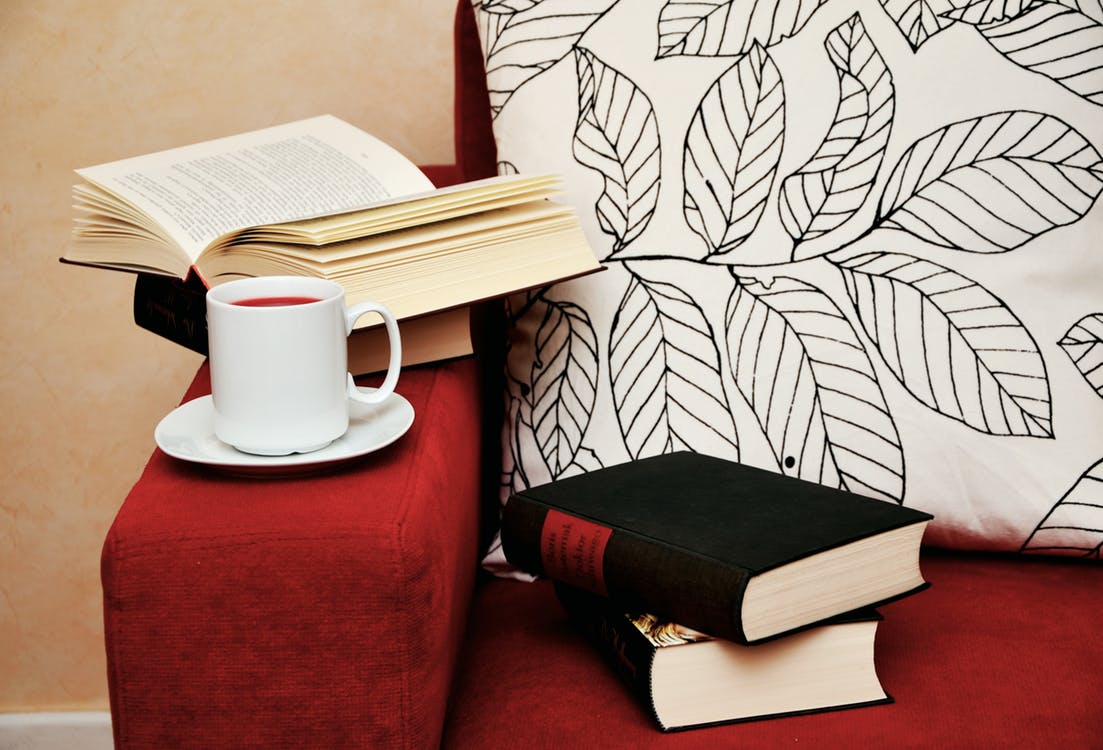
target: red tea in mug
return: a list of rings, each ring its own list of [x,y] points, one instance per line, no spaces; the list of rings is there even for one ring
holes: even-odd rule
[[[314,303],[321,301],[320,298],[301,296],[270,296],[266,297],[258,297],[242,299],[232,302],[232,305],[252,307],[277,307],[290,306]]]

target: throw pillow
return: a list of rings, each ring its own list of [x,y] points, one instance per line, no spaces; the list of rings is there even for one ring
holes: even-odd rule
[[[1103,14],[1098,1],[1076,0],[777,0],[758,3],[713,0],[475,0],[501,171],[561,172],[605,272],[510,299],[507,408],[503,436],[503,501],[513,489],[664,451],[688,449],[738,460],[935,513],[927,543],[960,548],[1015,550],[1099,557],[1103,531],[1103,211]],[[484,563],[497,573],[510,571],[496,544]]]

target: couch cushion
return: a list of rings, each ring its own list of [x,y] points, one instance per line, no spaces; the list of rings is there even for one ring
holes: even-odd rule
[[[1100,573],[1095,564],[1049,559],[927,553],[922,568],[933,584],[927,592],[885,606],[875,648],[878,675],[894,704],[661,734],[633,695],[583,636],[570,628],[549,584],[498,580],[479,588],[442,744],[447,749],[503,747],[556,750],[567,748],[708,748],[765,747],[866,748],[1096,747],[1103,732],[1103,647],[1096,635]]]
[[[325,475],[272,481],[261,478],[240,479],[188,465],[156,452],[116,517],[103,550],[102,570],[108,674],[117,748],[431,747],[437,744],[473,584],[478,532],[478,386],[473,359],[405,369],[397,389],[415,407],[415,423],[401,440],[351,466]],[[209,376],[204,366],[184,400],[209,392]]]
[[[1103,498],[1098,490],[1103,441],[1103,400],[1097,392],[1103,321],[1103,256],[1096,247],[1103,224],[1098,198],[1103,185],[1103,110],[1076,33],[1048,33],[1066,23],[1098,30],[1103,19],[1056,3],[1017,4],[1011,17],[954,10],[946,0],[922,5],[935,14],[915,20],[901,4],[760,4],[593,0],[474,1],[484,51],[500,169],[561,172],[596,252],[609,271],[513,299],[503,460],[505,490],[672,449],[690,449],[731,458],[934,512],[929,542],[951,547],[1098,554],[1103,536]],[[1046,41],[1033,56],[1007,46],[1016,29],[1044,24]],[[1060,70],[1038,60],[1063,58]]]

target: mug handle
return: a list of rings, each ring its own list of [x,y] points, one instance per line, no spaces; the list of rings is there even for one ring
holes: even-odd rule
[[[396,319],[384,305],[371,302],[363,302],[349,307],[346,313],[346,335],[351,335],[355,322],[364,315],[373,312],[377,313],[383,318],[388,336],[390,356],[387,372],[383,384],[375,391],[369,394],[362,393],[356,386],[350,372],[347,377],[347,390],[350,398],[363,403],[373,404],[381,402],[394,392],[401,368],[401,343]]]

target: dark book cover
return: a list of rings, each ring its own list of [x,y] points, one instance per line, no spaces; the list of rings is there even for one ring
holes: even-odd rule
[[[133,305],[133,314],[135,322],[138,326],[203,355],[208,355],[208,340],[205,298],[207,287],[193,270],[184,281],[178,278],[148,273],[138,273],[136,277]]]
[[[678,452],[613,466],[524,490],[511,497],[503,512],[501,540],[508,560],[522,570],[560,580],[612,598],[631,611],[648,611],[722,638],[747,642],[741,619],[744,592],[753,577],[834,548],[907,526],[928,522],[931,514],[726,460],[688,452]],[[887,598],[862,602],[845,609],[881,603]]]

